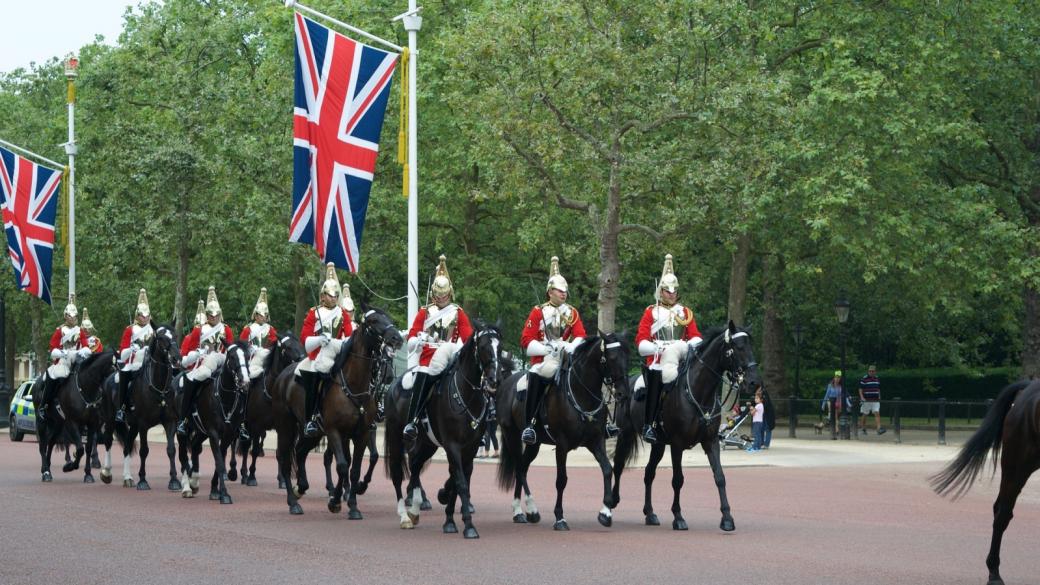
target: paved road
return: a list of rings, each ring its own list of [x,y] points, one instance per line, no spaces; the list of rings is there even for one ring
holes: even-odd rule
[[[135,584],[321,582],[498,584],[599,583],[944,584],[983,584],[995,484],[984,483],[956,504],[930,493],[924,479],[956,451],[953,447],[777,439],[771,451],[752,455],[727,450],[725,460],[737,531],[726,535],[718,530],[718,498],[707,469],[688,469],[682,502],[689,532],[670,530],[670,471],[659,474],[654,501],[664,526],[643,526],[641,471],[631,469],[623,478],[622,500],[611,529],[595,522],[601,496],[598,470],[579,464],[572,469],[565,502],[570,533],[551,531],[554,474],[551,468],[535,468],[530,479],[544,516],[540,525],[513,525],[510,519],[510,497],[495,488],[493,464],[478,465],[473,476],[479,541],[441,534],[442,511],[427,512],[415,531],[398,529],[392,487],[380,474],[360,503],[366,519],[354,522],[328,512],[320,489],[304,497],[305,516],[292,517],[273,481],[274,457],[261,459],[258,488],[232,485],[233,506],[222,506],[203,497],[187,501],[165,490],[165,452],[153,448],[149,469],[154,491],[144,493],[114,485],[82,485],[82,472],[58,473],[52,484],[39,483],[37,443],[12,444],[0,434],[0,494],[3,498],[3,560],[0,564],[0,583],[131,583]],[[1004,544],[1004,576],[1008,583],[1035,583],[1040,567],[1034,544],[1040,539],[1040,496],[1027,486]],[[425,474],[427,486],[436,486],[447,476],[444,464],[434,463]],[[204,473],[213,463],[203,458]]]

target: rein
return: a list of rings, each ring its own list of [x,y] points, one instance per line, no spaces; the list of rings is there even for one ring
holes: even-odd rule
[[[606,409],[609,403],[609,398],[605,398],[601,391],[597,393],[587,387],[579,378],[578,383],[588,396],[599,403],[593,410],[586,410],[582,408],[573,392],[573,372],[576,366],[585,364],[589,356],[585,356],[584,360],[575,364],[574,360],[570,360],[566,367],[561,367],[558,376],[558,387],[564,394],[571,406],[587,423],[591,423],[598,414]],[[609,374],[602,377],[602,385],[606,385],[610,389],[609,396],[614,394],[614,380]],[[607,364],[605,349],[607,345],[601,338],[600,343],[600,366]]]
[[[472,430],[476,430],[480,424],[486,420],[490,410],[490,398],[491,392],[489,388],[485,368],[481,368],[480,377],[476,384],[469,380],[461,368],[457,367],[450,378],[449,395],[452,401],[449,401],[449,411],[456,416],[465,414],[469,421],[469,425]],[[480,413],[475,415],[470,409],[460,390],[459,376],[471,389],[478,390],[482,404]],[[472,342],[474,357],[479,369],[479,349],[477,343],[480,338],[493,333],[491,329],[486,329],[474,335]],[[498,353],[497,348],[493,348],[494,356],[492,360],[493,371],[498,371]],[[452,407],[452,402],[458,405],[458,409]]]
[[[723,341],[723,346],[725,350],[723,358],[729,362],[726,368],[720,372],[715,369],[704,360],[700,352],[696,352],[693,356],[687,356],[685,372],[682,378],[684,383],[682,385],[683,396],[698,410],[703,421],[708,425],[716,418],[721,419],[722,406],[728,402],[735,388],[740,386],[744,383],[745,372],[743,367],[738,367],[735,371],[731,370],[732,364],[732,357],[735,350],[731,347],[732,339],[748,335],[743,332],[739,332],[731,337],[727,329]],[[714,402],[710,411],[706,411],[693,395],[689,375],[693,368],[689,365],[693,359],[697,360],[704,368],[720,381],[724,378],[725,373],[733,376],[730,386],[724,398],[720,399],[721,393],[717,389],[714,393]],[[749,370],[757,366],[757,362],[750,362],[746,365]]]

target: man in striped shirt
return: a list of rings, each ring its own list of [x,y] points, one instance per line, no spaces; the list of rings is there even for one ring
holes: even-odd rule
[[[887,430],[881,427],[881,420],[879,411],[880,403],[880,383],[876,373],[876,366],[870,364],[867,374],[860,379],[859,386],[859,391],[861,403],[861,409],[860,430],[862,434],[866,434],[866,419],[869,414],[873,413],[876,425],[876,431],[878,435],[884,434]]]

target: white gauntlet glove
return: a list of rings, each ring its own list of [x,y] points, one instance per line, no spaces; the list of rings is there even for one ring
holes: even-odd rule
[[[537,340],[533,340],[526,346],[526,354],[530,357],[547,356],[550,351],[546,345]]]
[[[322,336],[308,336],[304,342],[305,350],[309,353],[317,349],[322,346]]]
[[[84,359],[89,356],[92,352],[89,348],[82,348],[77,351],[78,356],[80,359]]]
[[[687,342],[690,349],[694,350],[703,342],[702,338],[698,336],[692,338]]]

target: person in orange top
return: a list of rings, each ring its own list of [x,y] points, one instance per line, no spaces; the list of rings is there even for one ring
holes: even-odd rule
[[[119,358],[123,365],[117,376],[119,395],[121,405],[115,416],[116,422],[125,423],[125,417],[127,412],[133,409],[129,388],[131,380],[142,367],[145,355],[145,349],[150,343],[154,335],[154,331],[151,324],[150,313],[146,290],[140,289],[133,322],[125,328],[121,341],[120,347]]]
[[[67,378],[76,363],[90,355],[89,343],[86,331],[78,326],[78,311],[75,305],[75,294],[70,294],[68,303],[63,313],[64,323],[55,330],[51,337],[49,346],[52,365],[47,368],[44,380],[43,393],[40,410],[36,414],[43,421],[48,415],[48,408],[55,392],[61,381]]]
[[[647,390],[642,437],[649,443],[655,443],[658,439],[656,430],[661,395],[674,387],[679,365],[689,350],[695,350],[702,340],[692,311],[678,302],[678,281],[673,269],[672,255],[667,253],[662,274],[655,295],[658,302],[646,308],[640,321],[636,339],[639,354],[645,358],[644,381]]]
[[[554,255],[551,259],[550,272],[546,292],[547,302],[533,308],[526,321],[521,336],[521,345],[530,359],[532,365],[527,376],[527,389],[525,401],[525,418],[530,422],[520,436],[524,443],[533,444],[537,442],[536,428],[539,408],[547,386],[552,381],[560,366],[561,352],[572,353],[586,337],[585,329],[577,309],[566,303],[568,296],[568,283],[559,271],[559,258]]]
[[[191,333],[182,341],[181,352],[183,356],[181,366],[189,370],[183,377],[184,398],[182,404],[181,419],[176,432],[181,435],[187,435],[189,420],[195,409],[195,399],[199,386],[224,364],[226,348],[234,341],[234,335],[230,327],[222,322],[222,311],[215,292],[215,287],[210,285],[205,308],[205,323],[194,327]]]
[[[353,327],[349,316],[338,304],[342,291],[334,264],[330,262],[326,266],[326,278],[322,285],[319,306],[309,309],[300,332],[300,337],[308,354],[297,368],[297,374],[305,393],[305,421],[302,433],[309,438],[317,437],[321,433],[319,405],[320,405],[321,388],[318,380],[327,378],[344,341],[352,335]]]
[[[83,319],[81,323],[82,328],[87,333],[88,346],[92,353],[100,353],[104,351],[104,347],[102,342],[96,334],[96,330],[92,322],[89,317],[87,308],[84,306],[83,313]]]
[[[438,380],[441,373],[455,355],[473,334],[473,328],[465,311],[453,302],[454,290],[446,266],[446,257],[441,254],[429,294],[434,302],[418,310],[408,335],[409,356],[418,355],[418,365],[411,385],[405,389],[412,389],[407,418],[408,422],[403,431],[404,440],[413,441],[418,437],[417,425],[430,390]],[[406,375],[403,381],[405,386],[410,376]]]

